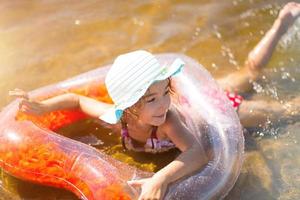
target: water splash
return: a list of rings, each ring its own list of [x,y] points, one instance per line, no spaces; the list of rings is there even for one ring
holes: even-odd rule
[[[279,48],[283,50],[283,51],[288,50],[286,49],[292,45],[297,45],[297,42],[294,41],[300,41],[300,19],[297,19],[294,24],[294,25],[289,28],[289,29],[284,35],[279,42]]]
[[[219,68],[219,67],[216,63],[212,63],[211,66],[214,70],[218,70]]]
[[[255,82],[252,83],[254,91],[257,93],[263,93],[264,91],[263,87],[262,86],[262,85],[257,82],[253,81]]]
[[[224,45],[222,45],[221,48],[221,52],[222,56],[227,57],[228,57],[228,59],[229,63],[230,63],[236,67],[236,69],[240,69],[239,64],[235,57],[235,56],[230,48]]]
[[[255,82],[252,82],[253,88],[256,93],[265,95],[270,97],[276,100],[279,100],[278,90],[276,86],[274,81],[270,83],[261,84],[257,82],[253,81]],[[264,80],[267,81],[267,79]]]
[[[74,24],[76,25],[80,25],[81,23],[81,21],[79,20],[75,20]]]
[[[293,96],[290,96],[290,91],[295,92],[296,85],[296,81],[297,75],[292,68],[285,67],[281,67],[277,68],[270,69],[269,73],[261,77],[260,80],[252,83],[254,91],[260,96],[264,98],[269,97],[274,101],[278,102],[282,109],[282,110],[287,116],[284,118],[287,120],[279,120],[275,122],[277,127],[282,125],[286,125],[286,123],[294,122],[296,121],[289,118],[297,117],[298,113],[297,109],[293,102]],[[271,121],[270,120],[265,124],[263,124],[259,127],[263,129],[255,134],[259,136],[264,136],[267,131],[267,135],[274,135],[278,134],[279,129],[274,127],[270,126]],[[284,123],[280,125],[279,123]]]
[[[255,134],[256,136],[261,137],[267,136],[271,137],[270,136],[274,138],[275,139],[277,139],[280,132],[280,127],[277,126],[276,128],[274,125],[274,121],[273,123],[270,119],[270,117],[268,117],[266,122],[262,124],[259,125],[260,130],[256,131]]]

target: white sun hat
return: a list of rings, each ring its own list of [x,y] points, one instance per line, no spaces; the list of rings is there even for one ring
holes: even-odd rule
[[[167,66],[162,66],[156,58],[151,53],[144,50],[135,51],[120,55],[115,60],[106,76],[105,80],[105,84],[109,94],[112,99],[115,105],[98,118],[104,121],[111,124],[116,124],[120,119],[125,109],[135,104],[146,92],[150,85],[157,81],[165,80],[169,77],[174,75],[180,72],[185,63],[179,58],[175,59],[171,65]]]

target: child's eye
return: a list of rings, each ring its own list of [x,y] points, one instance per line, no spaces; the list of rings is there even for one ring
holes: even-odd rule
[[[154,97],[148,100],[145,101],[148,103],[150,103],[155,101],[157,99]],[[165,91],[164,96],[165,96],[170,93],[170,90],[169,89]]]
[[[155,98],[151,98],[151,99],[145,101],[148,103],[155,101]]]

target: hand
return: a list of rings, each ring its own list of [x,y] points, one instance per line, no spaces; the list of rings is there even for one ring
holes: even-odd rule
[[[41,115],[47,111],[47,107],[42,103],[35,101],[30,100],[28,93],[20,89],[14,89],[13,91],[9,91],[9,95],[12,96],[14,96],[18,98],[21,98],[21,100],[19,104],[19,110],[27,114],[40,115]]]
[[[128,184],[134,187],[141,187],[142,190],[138,200],[162,200],[165,194],[167,188],[167,184],[163,179],[153,176],[154,177],[137,180],[128,181]]]

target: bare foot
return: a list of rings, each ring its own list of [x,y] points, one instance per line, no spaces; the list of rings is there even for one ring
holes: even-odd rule
[[[291,26],[300,15],[300,4],[295,2],[289,2],[291,3],[287,3],[281,10],[279,14],[278,19],[280,19],[281,20],[282,24],[285,28],[286,29]]]

